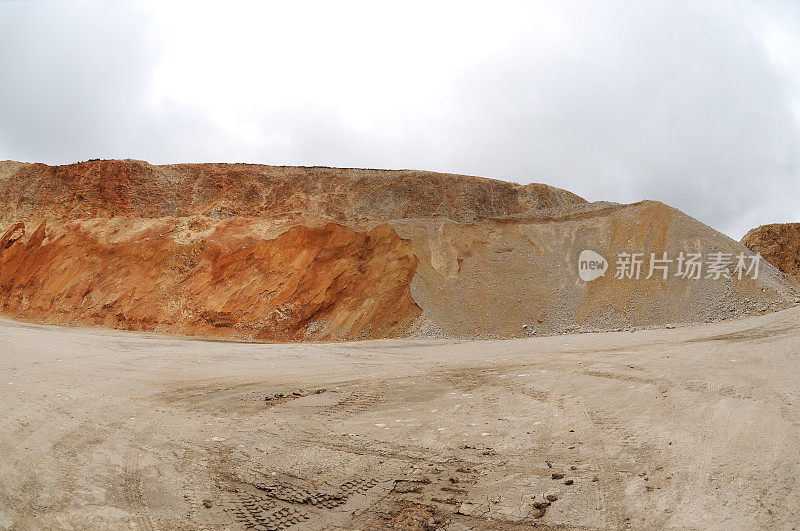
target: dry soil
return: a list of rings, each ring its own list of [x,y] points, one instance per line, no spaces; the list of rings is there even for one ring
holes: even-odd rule
[[[443,528],[452,530],[526,527],[750,529],[794,529],[800,519],[800,307],[767,315],[685,328],[560,336],[499,341],[387,340],[351,343],[262,344],[203,341],[127,332],[77,330],[0,320],[0,525],[7,528],[188,529],[214,528],[307,529]]]

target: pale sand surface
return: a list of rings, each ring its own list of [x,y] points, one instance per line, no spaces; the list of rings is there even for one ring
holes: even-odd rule
[[[472,342],[395,340],[328,344],[254,344],[199,341],[144,334],[58,328],[1,320],[0,328],[0,528],[196,529],[209,528],[373,529],[392,526],[473,529],[538,526],[598,528],[798,528],[800,514],[800,307],[769,315],[688,328]],[[547,494],[558,497],[544,508]]]

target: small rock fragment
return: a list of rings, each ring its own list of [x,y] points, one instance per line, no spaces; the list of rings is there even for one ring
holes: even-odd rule
[[[531,515],[535,518],[541,518],[544,516],[547,509],[552,503],[548,501],[540,501],[538,502],[534,502],[533,505],[534,510]]]

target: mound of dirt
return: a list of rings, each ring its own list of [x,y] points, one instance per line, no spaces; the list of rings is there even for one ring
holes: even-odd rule
[[[21,319],[65,325],[94,326],[224,338],[289,341],[402,337],[497,338],[710,321],[786,308],[796,299],[795,287],[778,271],[764,262],[757,277],[683,278],[673,274],[643,278],[614,278],[615,258],[621,253],[677,257],[681,253],[751,255],[742,245],[661,203],[646,202],[629,205],[587,202],[573,193],[539,184],[519,185],[489,179],[425,172],[212,164],[159,166],[127,161],[96,161],[64,166],[0,162],[0,314]],[[607,274],[590,282],[580,279],[577,256],[588,248],[609,261]]]
[[[758,253],[771,264],[780,270],[800,281],[800,223],[781,223],[764,225],[751,230],[744,236],[741,243],[754,252]]]
[[[733,263],[740,254],[753,257],[742,245],[673,208],[658,202],[647,201],[630,205],[594,204],[534,216],[486,220],[469,224],[404,221],[396,224],[400,235],[411,239],[420,262],[411,291],[432,330],[449,336],[490,338],[673,325],[684,323],[709,322],[786,308],[793,302],[797,292],[776,269],[761,260],[758,271],[738,278],[731,263],[729,277],[711,278],[704,269],[698,279],[677,276],[678,258],[695,252],[704,258],[720,252]],[[609,262],[607,274],[590,282],[581,281],[578,270],[578,254],[585,249],[596,251]],[[615,278],[617,257],[622,253],[639,254],[643,260],[639,278]],[[673,260],[665,277],[660,270],[647,279],[650,255]]]

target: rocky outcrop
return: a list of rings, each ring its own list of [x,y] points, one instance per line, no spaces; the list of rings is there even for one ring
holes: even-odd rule
[[[764,225],[749,231],[743,238],[741,243],[754,252],[758,253],[773,266],[790,276],[800,281],[800,223],[781,223]]]

